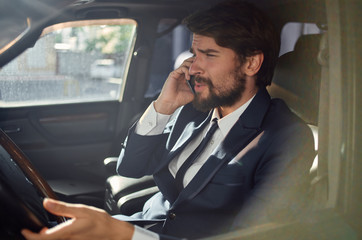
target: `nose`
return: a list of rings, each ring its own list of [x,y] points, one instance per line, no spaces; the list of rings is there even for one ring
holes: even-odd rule
[[[198,75],[202,74],[203,71],[200,65],[200,59],[199,59],[196,57],[195,57],[192,63],[189,68],[189,71],[190,75]]]

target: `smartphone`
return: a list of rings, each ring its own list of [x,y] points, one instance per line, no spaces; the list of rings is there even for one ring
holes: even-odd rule
[[[190,80],[186,80],[187,83],[189,87],[193,94],[195,94],[194,87],[194,81],[193,80],[194,76],[192,74],[190,77]]]

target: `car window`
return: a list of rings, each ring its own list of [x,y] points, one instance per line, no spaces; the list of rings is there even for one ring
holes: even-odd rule
[[[136,34],[136,21],[128,19],[112,19],[110,20],[95,20],[70,22],[54,25],[44,29],[42,36],[33,47],[28,49],[20,56],[5,66],[0,71],[0,106],[4,107],[37,105],[112,100],[120,100],[127,73],[128,66]]]

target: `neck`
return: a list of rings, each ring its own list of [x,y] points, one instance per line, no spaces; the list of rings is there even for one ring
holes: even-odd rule
[[[231,113],[243,105],[247,102],[257,93],[258,89],[259,88],[255,87],[254,88],[247,90],[244,91],[239,100],[234,103],[233,105],[229,106],[220,106],[217,108],[220,118],[224,117]]]

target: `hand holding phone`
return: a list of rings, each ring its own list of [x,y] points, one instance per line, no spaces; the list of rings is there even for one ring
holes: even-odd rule
[[[156,100],[154,106],[157,112],[170,115],[177,109],[182,106],[191,102],[194,98],[194,91],[193,87],[194,83],[193,76],[189,74],[190,67],[193,62],[193,57],[187,59],[176,69],[170,73],[164,84],[160,94]],[[186,80],[186,85],[184,84]]]

